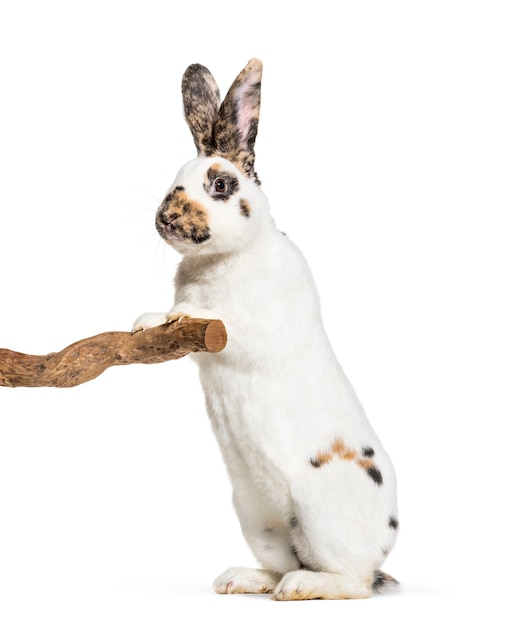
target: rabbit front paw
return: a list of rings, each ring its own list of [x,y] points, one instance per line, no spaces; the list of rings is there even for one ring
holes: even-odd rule
[[[280,576],[273,572],[266,570],[243,567],[231,567],[215,579],[214,584],[214,590],[220,594],[244,594],[248,593],[255,594],[263,594],[272,593],[279,581]]]
[[[186,303],[179,303],[172,308],[170,312],[166,316],[166,322],[169,323],[180,321],[185,318],[212,319],[220,319],[212,310],[196,307]]]
[[[144,331],[151,328],[165,324],[168,322],[166,313],[144,313],[137,318],[133,325],[132,332],[133,334],[140,331]]]

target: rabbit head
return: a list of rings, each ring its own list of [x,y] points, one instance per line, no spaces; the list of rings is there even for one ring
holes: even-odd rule
[[[156,227],[163,239],[184,255],[224,253],[247,246],[267,210],[254,165],[255,159],[254,147],[259,118],[262,63],[257,59],[252,59],[238,75],[221,105],[217,84],[207,68],[199,64],[189,65],[182,79],[182,92],[186,120],[192,134],[198,155],[181,169],[157,212]]]

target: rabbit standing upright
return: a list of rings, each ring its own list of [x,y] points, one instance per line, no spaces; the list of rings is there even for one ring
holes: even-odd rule
[[[276,228],[254,167],[254,147],[259,117],[262,62],[253,58],[236,78],[222,104],[214,78],[202,64],[189,65],[183,77],[182,86],[185,115],[199,155],[182,167],[157,212],[156,227],[166,242],[183,255],[175,280],[175,304],[169,313],[145,313],[134,323],[134,332],[185,317],[215,318],[223,320],[229,337],[226,348],[218,354],[195,353],[210,419],[232,483],[234,504],[245,539],[263,569],[232,567],[213,582],[218,593],[272,593],[276,600],[362,598],[396,584],[394,579],[378,570],[396,541],[398,526],[394,469],[336,358],[323,328],[317,291],[305,259],[290,239]],[[305,209],[298,207],[298,220]]]

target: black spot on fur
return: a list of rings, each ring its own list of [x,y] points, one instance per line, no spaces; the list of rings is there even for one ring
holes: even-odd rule
[[[372,585],[372,590],[376,593],[382,593],[382,592],[395,587],[399,584],[396,579],[383,572],[377,569],[374,573],[374,579]]]
[[[299,556],[298,552],[295,546],[293,544],[290,551],[293,556],[298,560],[299,565],[299,569],[306,570],[310,570],[310,568],[305,565],[301,560]]]
[[[388,526],[394,530],[397,530],[399,526],[399,522],[397,518],[393,516],[391,516],[388,521]]]
[[[317,459],[310,458],[310,462],[313,468],[320,468],[321,466],[321,462]]]
[[[264,529],[264,533],[268,535],[269,535],[273,534],[274,530],[272,527],[267,527]]]
[[[383,484],[383,478],[381,473],[378,468],[377,468],[373,466],[368,468],[367,467],[367,472],[370,477],[376,484],[381,485]]]
[[[362,449],[362,453],[364,457],[372,458],[375,454],[375,452],[373,448],[369,447],[365,447]]]
[[[289,521],[290,528],[293,530],[298,527],[299,522],[297,517],[295,516],[293,516]]]

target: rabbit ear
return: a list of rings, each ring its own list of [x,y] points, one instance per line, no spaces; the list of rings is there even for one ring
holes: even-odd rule
[[[199,156],[209,156],[214,152],[213,135],[213,130],[220,104],[220,96],[218,87],[210,71],[201,64],[193,64],[188,67],[183,76],[182,83],[182,89],[185,117],[194,139]]]
[[[249,176],[258,179],[254,170],[254,146],[257,133],[259,116],[262,70],[262,62],[257,59],[251,59],[232,84],[221,106],[215,123],[213,136],[215,148],[217,152],[240,167]]]

